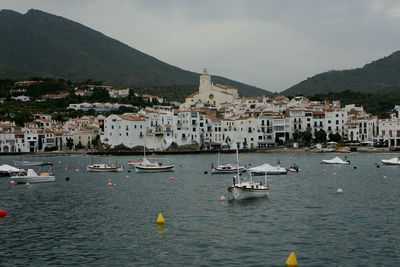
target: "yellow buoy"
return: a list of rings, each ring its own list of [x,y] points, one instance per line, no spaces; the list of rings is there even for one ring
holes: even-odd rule
[[[291,252],[285,264],[286,264],[286,267],[297,267],[298,265],[295,253],[293,252]]]
[[[162,214],[163,213],[159,213],[158,217],[157,218],[157,224],[164,224],[165,222],[165,220]]]

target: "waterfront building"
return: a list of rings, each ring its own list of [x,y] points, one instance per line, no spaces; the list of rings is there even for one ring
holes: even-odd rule
[[[127,89],[110,89],[108,92],[110,97],[113,98],[119,98],[128,97],[129,95],[129,90],[130,92],[129,88],[125,88]]]

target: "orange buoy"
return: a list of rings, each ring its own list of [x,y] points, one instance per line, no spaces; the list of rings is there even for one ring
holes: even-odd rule
[[[5,210],[0,210],[0,217],[5,217],[7,215],[7,211]]]

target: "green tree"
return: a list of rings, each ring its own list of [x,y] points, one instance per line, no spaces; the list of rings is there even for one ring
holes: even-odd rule
[[[31,121],[31,113],[28,111],[19,111],[21,112],[17,112],[14,116],[14,120],[17,125],[22,126],[23,126],[25,122],[27,122]]]
[[[311,142],[312,137],[312,133],[308,131],[306,131],[302,133],[302,140],[307,143],[307,144]]]
[[[326,142],[327,138],[327,136],[326,132],[322,129],[320,130],[315,132],[315,138],[317,142]]]
[[[293,140],[296,141],[300,140],[302,138],[303,134],[303,133],[298,130],[295,130],[293,134]]]
[[[340,142],[342,138],[339,133],[334,133],[336,134],[331,133],[330,132],[328,136],[330,141],[336,142]]]
[[[72,138],[68,138],[66,139],[67,143],[66,141],[66,146],[70,149],[72,149],[74,145],[73,139]]]

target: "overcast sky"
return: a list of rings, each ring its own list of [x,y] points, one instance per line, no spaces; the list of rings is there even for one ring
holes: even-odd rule
[[[372,61],[388,55],[400,48],[400,1],[392,0],[338,0],[332,1],[310,0],[278,0],[274,1],[264,0],[129,0],[0,0],[0,7],[14,10],[23,13],[32,8],[59,15],[83,24],[168,63],[184,69],[199,72],[206,66],[211,74],[219,75],[272,91],[281,91],[305,79],[321,72],[336,69],[346,69],[360,67]]]

